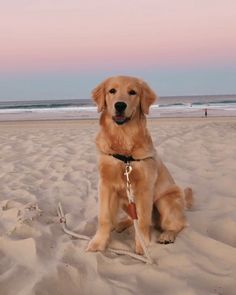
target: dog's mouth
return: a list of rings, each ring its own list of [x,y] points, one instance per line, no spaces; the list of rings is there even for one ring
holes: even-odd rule
[[[113,119],[113,120],[116,124],[121,125],[129,121],[130,119],[130,117],[127,117],[121,114],[117,114],[111,118]]]

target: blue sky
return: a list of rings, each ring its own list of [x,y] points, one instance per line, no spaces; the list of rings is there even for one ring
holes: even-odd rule
[[[111,75],[117,75],[121,74],[137,76],[147,81],[160,96],[179,95],[236,94],[236,0],[180,0],[176,1],[166,0],[102,0],[98,1],[90,0],[40,0],[36,1],[22,0],[11,0],[0,3],[1,18],[0,35],[0,100],[19,100],[89,98],[92,88],[103,79]]]
[[[29,73],[0,75],[0,84],[1,100],[21,100],[54,99],[71,99],[78,98],[85,99],[90,98],[90,94],[93,87],[106,77],[111,75],[122,74],[137,76],[145,79],[160,96],[191,95],[224,94],[236,94],[236,68],[232,66],[206,68],[184,69],[154,69],[112,70],[110,69],[99,72],[100,71],[76,72],[57,72]]]

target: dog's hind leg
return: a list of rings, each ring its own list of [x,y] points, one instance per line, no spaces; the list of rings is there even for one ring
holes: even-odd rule
[[[129,227],[133,225],[133,221],[130,217],[126,217],[128,218],[125,218],[118,222],[117,223],[115,227],[115,230],[119,233],[120,233]],[[121,208],[123,209],[126,214],[127,212],[127,215],[129,215],[128,208],[128,201],[126,201],[122,200]]]
[[[128,228],[133,225],[133,223],[132,219],[128,218],[123,220],[122,220],[119,222],[117,224],[115,228],[116,232],[120,233]]]

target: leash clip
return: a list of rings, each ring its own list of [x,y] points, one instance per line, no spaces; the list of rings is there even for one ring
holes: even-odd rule
[[[132,171],[133,168],[132,167],[130,163],[131,162],[127,162],[125,166],[125,171],[124,175],[126,176],[126,189],[129,202],[130,203],[134,203],[134,198],[132,194],[131,184],[129,176]]]
[[[125,167],[125,171],[124,175],[126,176],[127,184],[130,184],[130,181],[129,176],[132,171],[132,167],[130,163],[131,162],[127,162]]]

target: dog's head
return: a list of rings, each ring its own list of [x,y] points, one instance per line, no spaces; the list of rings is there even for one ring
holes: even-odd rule
[[[154,102],[156,98],[156,94],[152,90],[147,84],[147,83],[139,79],[133,77],[121,76],[113,77],[107,79],[101,83],[93,90],[92,95],[93,98],[98,107],[98,111],[100,112],[106,109],[108,113],[116,124],[121,125],[131,120],[135,117],[135,114],[140,111],[144,114],[148,114],[150,105]]]

